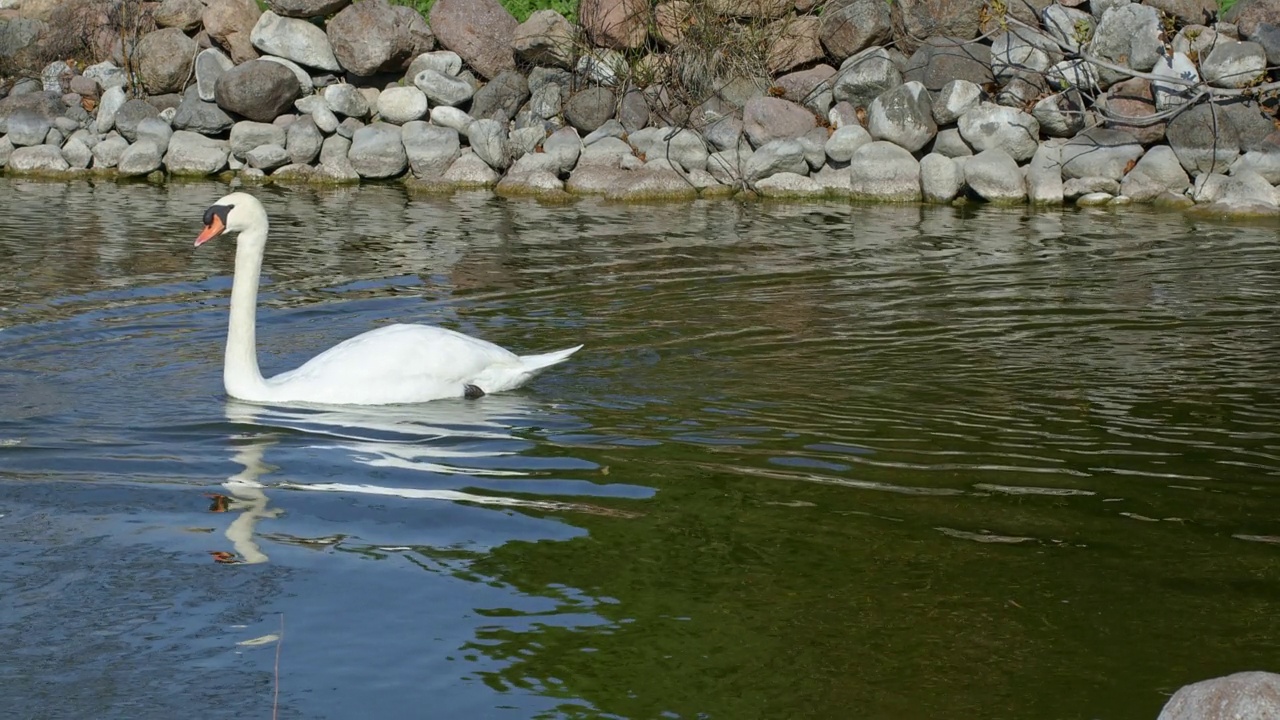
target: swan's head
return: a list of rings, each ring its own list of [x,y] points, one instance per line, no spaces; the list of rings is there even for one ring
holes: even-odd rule
[[[260,202],[254,197],[246,193],[238,192],[223,197],[205,211],[203,220],[204,228],[195,241],[196,248],[217,236],[230,232],[240,233],[250,229],[266,230],[266,213]]]

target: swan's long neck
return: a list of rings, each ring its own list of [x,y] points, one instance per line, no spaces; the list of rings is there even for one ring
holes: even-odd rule
[[[241,233],[237,241],[235,268],[230,304],[230,316],[224,362],[224,386],[229,396],[248,400],[263,400],[266,393],[266,383],[259,369],[256,350],[256,307],[260,273],[268,227],[265,217]]]

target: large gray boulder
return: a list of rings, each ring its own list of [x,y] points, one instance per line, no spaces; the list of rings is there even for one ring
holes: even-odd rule
[[[1258,149],[1248,151],[1241,155],[1231,167],[1231,172],[1235,173],[1239,169],[1251,169],[1260,174],[1273,184],[1280,184],[1280,133],[1271,138]]]
[[[1220,193],[1209,208],[1211,212],[1235,215],[1264,215],[1271,216],[1280,213],[1280,206],[1277,202],[1276,190],[1267,180],[1253,170],[1245,169],[1227,178],[1222,184]]]
[[[607,137],[596,140],[589,145],[585,145],[578,159],[577,168],[589,165],[604,165],[612,167],[618,167],[624,157],[634,157],[632,148],[626,141],[613,137]],[[716,154],[709,157],[709,165],[712,159]]]
[[[966,143],[956,127],[941,129],[932,144],[931,151],[952,158],[968,157],[974,154],[973,148]]]
[[[1071,138],[1083,128],[1084,120],[1083,106],[1078,102],[1079,94],[1071,91],[1065,91],[1045,96],[1036,102],[1032,110],[1032,115],[1039,124],[1041,132],[1049,137]]]
[[[615,110],[616,98],[614,94],[609,88],[596,86],[587,88],[571,96],[564,106],[565,120],[573,127],[583,132],[593,132],[613,116]]]
[[[1061,149],[1062,174],[1065,179],[1099,177],[1120,181],[1127,169],[1143,155],[1143,147],[1133,135],[1125,131],[1095,127],[1085,131],[1070,139]]]
[[[1185,170],[1192,175],[1225,171],[1236,159],[1240,151],[1239,135],[1234,124],[1223,109],[1211,103],[1204,103],[1196,106],[1179,114],[1171,120],[1166,130],[1167,141]]]
[[[285,147],[293,164],[309,164],[315,161],[319,154],[324,140],[324,136],[311,115],[303,115],[289,125],[286,131],[286,140]]]
[[[402,125],[408,122],[421,119],[428,113],[428,101],[426,95],[416,87],[410,86],[397,86],[386,89],[379,95],[377,107],[378,114],[382,120],[394,124]]]
[[[645,128],[629,135],[629,140],[639,155],[649,161],[664,159],[682,168],[687,172],[698,170],[705,170],[709,154],[704,140],[699,134],[690,130],[670,127]]]
[[[793,138],[801,136],[817,126],[817,120],[812,111],[802,106],[784,99],[764,96],[753,98],[747,102],[743,110],[743,121],[744,131],[752,146],[758,148],[772,140],[784,138]]]
[[[202,18],[203,28],[212,40],[227,51],[233,61],[238,64],[257,58],[258,54],[251,41],[252,31],[262,12],[254,0],[208,0]]]
[[[1187,175],[1172,149],[1167,146],[1155,146],[1148,150],[1121,182],[1120,192],[1135,201],[1140,202],[1150,201],[1166,193],[1183,194],[1191,184]]]
[[[442,127],[452,128],[465,136],[471,124],[475,122],[475,118],[473,118],[464,111],[450,106],[438,106],[431,109],[430,114],[430,120],[432,124]]]
[[[980,86],[993,81],[991,50],[986,45],[970,42],[963,38],[936,36],[927,39],[910,57],[903,71],[904,80],[920,82],[931,91],[937,91],[953,80],[966,80]]]
[[[287,59],[272,55],[264,55],[261,59],[265,61],[277,63],[289,69],[294,75],[298,82],[300,96],[306,96],[313,94],[315,90],[313,81],[308,72],[296,63]]]
[[[1160,58],[1162,45],[1161,36],[1162,28],[1159,11],[1152,7],[1136,3],[1126,3],[1106,10],[1102,15],[1090,44],[1091,53],[1111,63],[1142,71],[1150,71]],[[1100,83],[1103,88],[1126,78],[1125,74],[1099,66],[1097,70]]]
[[[8,138],[15,147],[33,146],[43,144],[53,124],[48,118],[41,114],[29,109],[22,109],[9,116],[7,123]]]
[[[163,162],[167,172],[175,175],[196,176],[209,176],[222,170],[227,166],[228,148],[226,141],[216,140],[194,132],[179,130],[171,136]]]
[[[201,101],[198,87],[188,87],[182,101],[176,110],[172,123],[173,127],[178,130],[187,130],[208,135],[217,135],[229,129],[234,123],[231,117],[214,103]]]
[[[404,173],[407,166],[407,158],[400,127],[380,122],[376,122],[359,129],[354,133],[348,154],[348,158],[361,177],[376,179],[395,177]]]
[[[857,199],[904,202],[915,202],[921,200],[920,175],[919,163],[909,151],[886,141],[874,141],[858,149],[852,156],[849,167],[851,196]]]
[[[115,126],[119,133],[132,143],[137,140],[137,127],[144,119],[159,116],[160,111],[144,100],[134,99],[126,102],[117,112],[115,116]]]
[[[412,121],[405,124],[402,129],[402,141],[406,151],[408,164],[414,176],[426,179],[440,179],[461,154],[461,146],[459,132],[450,128],[438,127],[422,121]]]
[[[162,166],[163,152],[148,140],[141,140],[130,145],[119,158],[117,165],[117,173],[123,177],[134,177],[147,175],[157,170]]]
[[[848,163],[857,149],[873,141],[872,135],[859,125],[847,125],[832,132],[824,146],[824,151],[828,159],[832,162],[843,165]]]
[[[202,16],[205,6],[200,0],[162,0],[152,13],[152,18],[158,28],[174,28],[184,32],[189,32],[197,29],[200,25]]]
[[[115,168],[120,158],[129,146],[129,142],[119,135],[113,133],[95,145],[92,149],[94,160],[94,168]]]
[[[33,174],[66,172],[71,167],[64,158],[59,148],[48,145],[27,146],[14,149],[8,160],[7,167],[14,171]]]
[[[191,75],[193,63],[199,49],[198,44],[177,27],[169,27],[146,34],[139,42],[136,49],[137,69],[138,75],[147,93],[154,95],[180,92]]]
[[[807,175],[787,172],[783,172],[762,179],[755,184],[755,190],[762,196],[768,198],[807,198],[820,197],[826,195],[828,191],[822,184]]]
[[[950,81],[942,86],[931,106],[935,122],[940,125],[944,125],[956,122],[961,115],[978,105],[982,101],[983,93],[979,86],[968,80],[959,79]]]
[[[196,57],[194,71],[199,100],[210,102],[214,101],[216,85],[219,78],[235,65],[226,55],[216,48],[207,48],[199,53]]]
[[[139,142],[146,141],[152,143],[162,155],[167,150],[173,131],[169,123],[160,116],[145,118],[138,123],[135,134]]]
[[[337,84],[325,87],[322,92],[325,103],[335,115],[344,117],[349,119],[353,118],[358,119],[368,117],[371,111],[366,95],[356,86],[348,84]]]
[[[1041,144],[1026,167],[1026,185],[1028,198],[1033,205],[1061,205],[1065,194],[1061,170],[1061,146],[1066,142],[1060,139],[1046,141]]]
[[[418,73],[413,79],[414,86],[423,92],[432,105],[459,106],[471,99],[475,93],[475,88],[468,82],[462,78],[446,74],[432,68],[427,68]]]
[[[949,203],[958,195],[964,184],[964,176],[957,162],[949,157],[931,152],[920,160],[920,181],[923,200],[932,203]]]
[[[215,99],[218,106],[225,110],[259,122],[270,122],[290,108],[300,93],[297,79],[289,69],[279,64],[262,60],[251,60],[229,70],[219,78],[215,90]]]
[[[1046,35],[1023,27],[1013,27],[993,38],[991,49],[991,67],[996,79],[1006,82],[1011,78],[1042,74],[1052,65],[1062,60],[1063,56],[1056,42]]]
[[[870,105],[867,115],[870,135],[876,140],[887,140],[913,152],[922,148],[933,139],[938,129],[934,119],[929,91],[919,82],[911,81],[881,94]]]
[[[470,123],[466,130],[469,144],[475,153],[491,167],[499,171],[505,170],[513,160],[508,142],[506,125],[490,119],[478,119]]]
[[[456,187],[491,187],[497,183],[500,175],[468,147],[445,173],[444,182]]]
[[[392,72],[404,70],[414,58],[433,49],[436,40],[427,24],[420,14],[411,8],[403,6],[391,6],[387,0],[362,0],[340,11],[326,23],[326,32],[336,58],[344,69],[358,76],[370,76],[380,72]]]
[[[268,173],[289,163],[290,158],[288,152],[281,145],[269,144],[256,147],[245,154],[245,163],[248,167],[262,170]]]
[[[575,166],[582,151],[583,143],[576,130],[572,128],[561,128],[546,138],[543,142],[543,154],[553,158],[558,169],[562,172],[567,172]]]
[[[325,134],[331,134],[335,132],[341,123],[322,97],[318,95],[309,97],[301,98],[295,102],[295,108],[301,113],[311,116],[318,128]]]
[[[61,152],[63,157],[71,168],[83,169],[88,167],[92,160],[92,151],[81,138],[72,136],[62,147]]]
[[[1269,137],[1277,130],[1272,112],[1260,106],[1256,100],[1247,97],[1227,98],[1218,105],[1230,120],[1238,135],[1241,152],[1261,149],[1270,142]]]
[[[271,144],[283,146],[286,144],[286,130],[274,124],[252,121],[242,121],[237,123],[232,127],[229,138],[230,151],[233,157],[242,160],[250,150],[259,146]]]
[[[459,55],[471,67],[487,79],[496,78],[501,71],[515,68],[511,45],[518,22],[497,0],[436,0],[429,13],[429,24],[441,45]]]
[[[26,111],[33,112],[46,118],[51,124],[56,122],[57,118],[67,113],[69,109],[58,92],[42,92],[38,91],[19,94],[12,91],[10,95],[0,100],[0,132],[4,132],[6,120],[15,113]]]
[[[830,56],[839,60],[843,60],[872,45],[882,45],[892,38],[892,27],[890,15],[891,5],[880,0],[833,0],[824,6],[820,17],[819,34],[820,42]]]
[[[1001,148],[991,148],[969,158],[964,162],[964,175],[966,184],[975,193],[989,202],[1006,204],[1024,202],[1026,198],[1026,187],[1023,175],[1015,160]]]
[[[504,122],[508,121],[515,117],[520,108],[530,97],[530,90],[524,75],[516,70],[505,71],[476,91],[473,97],[469,114],[476,118],[489,118]],[[558,85],[548,85],[547,88],[558,88]]]
[[[312,23],[296,18],[282,17],[271,11],[261,13],[251,32],[250,39],[254,47],[263,53],[286,58],[304,66],[334,72],[343,70],[336,57],[325,32]]]
[[[421,54],[411,62],[405,74],[405,79],[410,82],[423,70],[432,69],[445,75],[456,77],[460,75],[463,65],[461,57],[457,53],[447,50],[440,50]]]
[[[532,13],[527,20],[515,29],[512,40],[512,50],[522,61],[534,66],[549,66],[570,69],[574,58],[574,41],[576,33],[574,26],[559,13],[550,9],[543,9]]]
[[[648,34],[649,1],[645,0],[582,0],[578,5],[579,19],[587,39],[592,45],[617,51],[637,49],[643,44]],[[712,12],[716,12],[715,0],[706,4]]]
[[[1263,720],[1280,716],[1280,675],[1258,671],[1251,671],[1194,683],[1178,689],[1161,710],[1157,720]]]
[[[1216,43],[1201,64],[1204,79],[1212,86],[1226,88],[1243,88],[1257,81],[1265,72],[1267,65],[1266,51],[1260,44],[1252,42],[1241,42],[1224,39]]]
[[[790,101],[804,106],[814,112],[826,116],[834,100],[830,84],[836,73],[834,68],[824,63],[815,67],[782,75],[774,80],[774,86],[782,88],[783,92],[782,97]]]
[[[111,131],[114,127],[116,114],[128,99],[123,89],[118,86],[112,86],[104,91],[100,100],[96,118],[98,130],[103,133]]]
[[[885,48],[873,47],[862,51],[846,59],[832,82],[832,91],[834,100],[847,102],[856,107],[866,107],[882,93],[903,83],[903,76]]]
[[[319,157],[321,165],[337,168],[349,168],[351,174],[358,178],[359,176],[350,165],[350,161],[348,156],[352,141],[339,135],[333,135],[326,138],[323,142]]]
[[[1080,40],[1088,41],[1093,33],[1095,22],[1091,14],[1073,7],[1068,7],[1059,3],[1050,3],[1041,12],[1041,25],[1050,36],[1073,51],[1078,51],[1081,46]]]
[[[958,120],[958,128],[965,142],[979,152],[994,148],[1003,148],[1017,161],[1029,159],[1034,153],[1038,144],[1040,130],[1038,121],[1032,116],[1020,110],[987,102],[983,102],[963,114]]]

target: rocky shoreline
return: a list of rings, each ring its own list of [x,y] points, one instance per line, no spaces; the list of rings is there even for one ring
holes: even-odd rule
[[[577,25],[551,10],[537,11],[521,24],[495,0],[436,0],[428,15],[381,0],[267,0],[265,12],[251,0],[113,0],[147,10],[133,41],[101,42],[99,63],[48,62],[36,76],[6,81],[0,101],[0,163],[8,174],[54,177],[104,176],[122,178],[212,177],[250,182],[339,183],[398,180],[419,191],[490,187],[500,194],[560,198],[592,194],[620,200],[680,200],[712,196],[835,198],[894,202],[1111,205],[1150,202],[1230,214],[1280,215],[1280,134],[1269,68],[1280,58],[1280,5],[1273,0],[1241,0],[1222,17],[1206,0],[1069,0],[1007,4],[993,0],[670,0],[582,0]],[[0,23],[0,58],[21,56],[62,31],[46,0],[6,0]]]

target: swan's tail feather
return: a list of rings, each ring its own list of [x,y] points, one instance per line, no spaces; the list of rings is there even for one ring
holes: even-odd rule
[[[580,344],[577,346],[543,354],[519,356],[521,363],[525,371],[534,374],[546,368],[564,361],[584,346]]]

